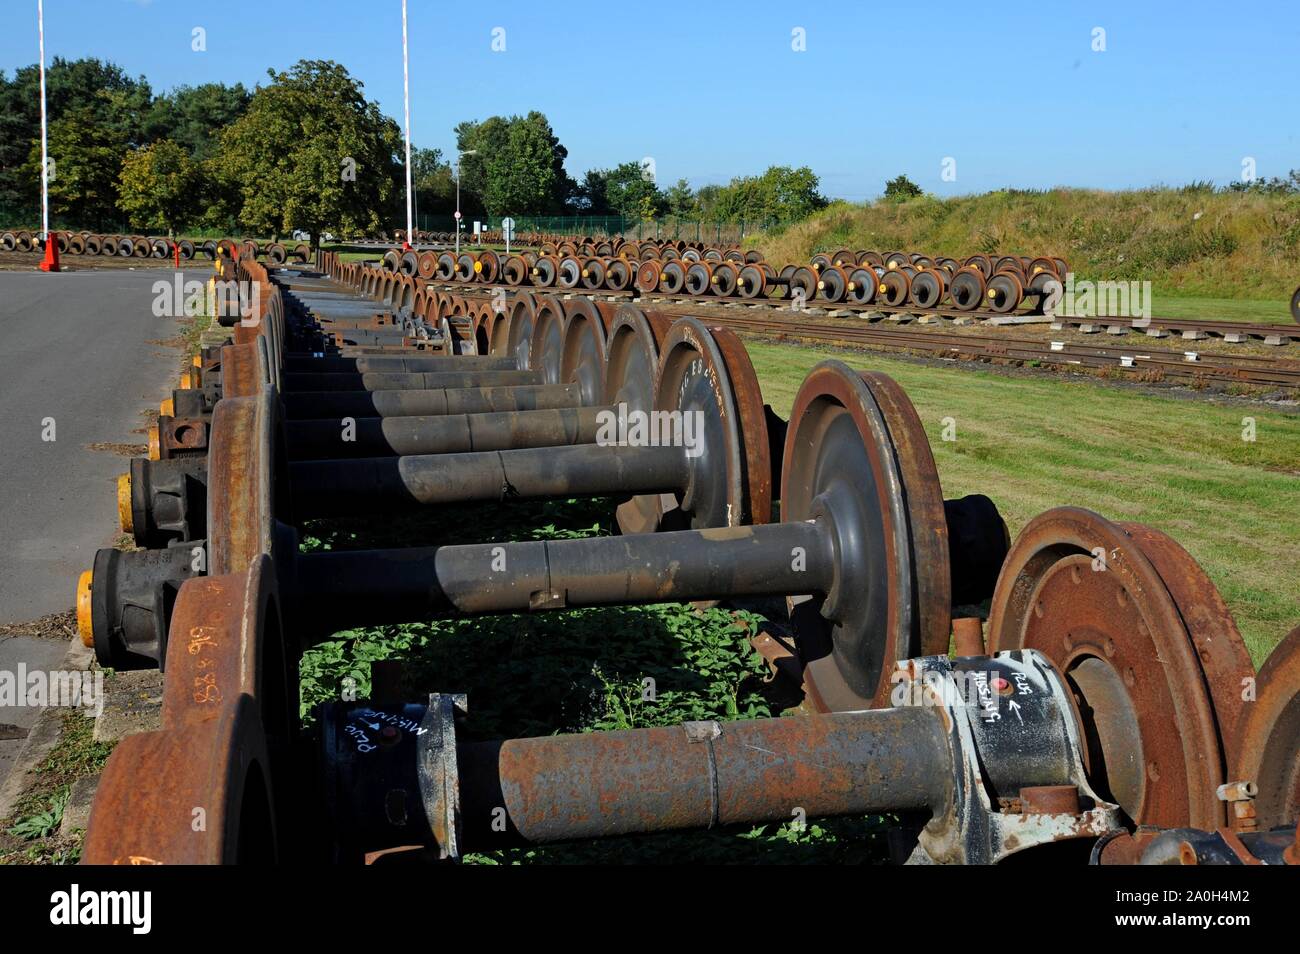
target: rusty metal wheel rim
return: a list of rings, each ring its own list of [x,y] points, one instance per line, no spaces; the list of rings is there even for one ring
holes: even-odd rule
[[[988,283],[986,290],[986,302],[993,311],[1000,313],[1008,313],[1014,310],[1020,303],[1023,297],[1023,287],[1018,277],[1010,272],[1004,271],[994,274]]]
[[[1237,761],[1237,747],[1240,743],[1241,723],[1246,706],[1242,698],[1243,689],[1255,675],[1250,655],[1226,604],[1207,574],[1187,551],[1168,535],[1142,524],[1122,522],[1120,528],[1137,542],[1143,553],[1156,569],[1182,617],[1212,701],[1212,708],[1225,749],[1225,770]]]
[[[102,774],[85,839],[82,861],[92,864],[226,864],[276,861],[278,843],[289,826],[276,823],[292,816],[288,796],[288,748],[297,724],[296,659],[285,654],[272,561],[262,554],[241,573],[188,579],[178,593],[171,623],[161,729],[129,736],[116,747]],[[193,806],[204,806],[206,825],[197,832],[193,826]]]
[[[550,287],[555,284],[558,267],[558,260],[549,256],[543,256],[534,263],[531,272],[532,284],[541,287]]]
[[[985,281],[983,275],[977,268],[964,266],[953,278],[949,288],[949,296],[952,303],[957,309],[964,311],[974,310],[980,306],[984,298]]]
[[[746,264],[739,272],[737,279],[737,292],[742,298],[751,299],[761,298],[766,289],[766,274],[762,268],[753,264]]]
[[[510,328],[518,315],[521,321],[526,321],[531,325],[536,308],[536,297],[531,293],[523,292],[517,294],[512,301],[507,302],[504,311],[491,307],[488,328],[489,355],[500,356],[512,354]]]
[[[685,288],[688,294],[695,296],[708,294],[711,289],[711,283],[712,269],[710,263],[703,261],[695,261],[688,268],[686,274]]]
[[[673,260],[663,266],[661,272],[661,282],[664,291],[670,294],[677,294],[681,292],[685,283],[686,275],[686,269],[679,260]]]
[[[432,279],[436,273],[437,269],[437,256],[428,250],[419,254],[417,264],[417,273],[420,278],[426,280]]]
[[[438,280],[445,281],[450,281],[454,278],[456,271],[456,258],[451,252],[443,252],[438,255],[435,276]]]
[[[582,265],[580,282],[587,290],[595,290],[600,288],[605,284],[606,276],[605,264],[598,258],[589,258]]]
[[[262,553],[275,554],[275,515],[284,511],[281,499],[284,485],[283,441],[278,440],[280,425],[274,393],[269,384],[256,396],[222,399],[213,410],[210,442],[207,504],[208,550],[208,572],[215,575],[233,572]]]
[[[581,281],[582,266],[578,259],[569,255],[561,260],[557,272],[555,283],[561,289],[570,290],[576,287]]]
[[[848,272],[846,288],[846,300],[856,304],[870,304],[874,299],[876,290],[877,274],[869,267],[860,267],[855,268]]]
[[[588,299],[578,299],[566,310],[558,378],[560,384],[577,384],[582,406],[593,406],[600,402],[606,385],[607,365],[607,336],[604,318]]]
[[[632,268],[626,260],[616,259],[609,264],[606,279],[606,287],[612,290],[622,291],[627,289],[631,283],[633,275]]]
[[[811,301],[817,294],[817,274],[811,267],[801,266],[793,269],[789,276],[790,294],[793,298],[797,289],[801,289],[805,301]]]
[[[1259,788],[1254,802],[1259,826],[1265,828],[1295,824],[1300,816],[1300,627],[1296,627],[1274,648],[1260,669],[1255,685],[1255,699],[1247,705],[1234,746],[1236,750],[1232,780],[1253,780]]]
[[[889,376],[876,372],[860,372],[885,419],[902,479],[911,546],[914,557],[914,575],[918,611],[916,615],[919,652],[923,655],[941,655],[948,651],[951,628],[952,584],[950,565],[948,529],[941,483],[928,439],[918,413],[903,389]]]
[[[657,529],[702,529],[743,524],[748,511],[743,469],[744,440],[724,356],[708,329],[696,318],[682,318],[673,323],[661,348],[654,405],[656,411],[691,413],[698,412],[702,425],[696,440],[700,453],[691,460],[689,485],[676,492],[677,508],[665,510],[660,495],[639,495],[619,506],[616,519],[624,533],[648,532]]]
[[[910,278],[902,268],[887,271],[880,278],[877,288],[885,304],[892,306],[898,306],[907,302],[910,292]]]
[[[714,327],[709,330],[724,358],[736,410],[739,415],[739,428],[743,443],[742,451],[743,477],[746,487],[745,497],[747,508],[742,518],[745,523],[766,524],[772,520],[772,471],[771,450],[761,389],[747,350],[737,335],[728,328]]]
[[[606,405],[625,403],[632,409],[651,410],[657,392],[660,357],[658,343],[645,313],[634,305],[626,304],[619,307],[610,326],[605,347],[606,358],[603,374],[603,385],[598,397],[599,402]]]
[[[713,269],[711,280],[713,293],[721,297],[728,297],[734,294],[737,288],[739,272],[737,267],[731,262],[724,262],[716,265]]]
[[[835,303],[841,302],[847,292],[848,278],[844,271],[835,265],[829,265],[821,271],[818,281],[818,297],[830,302]]]
[[[567,319],[565,304],[553,296],[542,296],[538,301],[531,332],[531,342],[518,341],[514,348],[528,347],[526,363],[519,366],[541,371],[544,384],[560,384],[561,365]],[[578,303],[576,299],[569,304],[570,309]]]
[[[795,398],[786,439],[782,469],[782,516],[785,521],[821,520],[836,537],[836,581],[830,594],[791,599],[791,615],[797,629],[807,691],[812,705],[823,711],[847,711],[885,704],[894,660],[915,656],[919,640],[914,560],[903,478],[885,416],[866,377],[839,361],[824,361],[809,373]]]
[[[910,292],[913,301],[918,307],[929,308],[937,306],[942,300],[946,290],[942,273],[928,270],[919,274],[913,281]]]
[[[661,278],[661,269],[657,260],[644,260],[637,267],[635,284],[637,291],[643,294],[652,293],[658,289]]]
[[[1080,508],[1058,508],[1033,519],[1016,539],[1005,562],[991,603],[988,632],[989,652],[1034,647],[1051,659],[1073,686],[1088,747],[1089,779],[1109,792],[1136,824],[1213,829],[1222,824],[1224,810],[1215,793],[1223,778],[1223,752],[1203,671],[1175,600],[1137,538],[1101,516]]]
[[[517,368],[521,370],[528,370],[534,332],[538,314],[544,308],[548,307],[563,316],[563,305],[556,297],[544,294],[535,299],[531,297],[518,299],[510,311],[509,325],[505,335],[502,353],[515,359]],[[494,326],[493,333],[495,355],[497,332]]]

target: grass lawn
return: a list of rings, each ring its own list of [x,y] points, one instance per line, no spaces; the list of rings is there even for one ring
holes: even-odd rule
[[[1006,375],[991,371],[935,367],[859,353],[822,351],[756,342],[746,341],[767,401],[784,417],[806,372],[818,361],[832,356],[859,368],[887,372],[902,384],[917,407],[929,435],[946,497],[982,492],[995,500],[1015,535],[1031,517],[1054,506],[1077,504],[1113,519],[1148,523],[1170,534],[1199,561],[1224,596],[1258,665],[1275,643],[1300,621],[1297,544],[1300,539],[1300,415],[1249,405],[1229,405],[1148,394],[1095,381]],[[941,441],[941,420],[955,418],[957,441]],[[1243,441],[1243,417],[1255,418],[1255,441]]]
[[[1152,293],[1152,316],[1159,318],[1189,318],[1215,320],[1233,320],[1269,324],[1288,324],[1292,321],[1289,309],[1289,299],[1267,300],[1186,297],[1163,295],[1157,290]],[[1300,335],[1300,325],[1296,332]]]

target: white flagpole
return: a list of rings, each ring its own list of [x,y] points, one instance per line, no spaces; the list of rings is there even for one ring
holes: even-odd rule
[[[38,29],[40,54],[39,71],[41,131],[42,165],[41,179],[42,183],[42,236],[48,240],[49,226],[48,177],[49,170],[46,103],[43,20],[43,0],[38,0]]]
[[[407,242],[413,244],[412,189],[410,116],[409,77],[409,64],[407,34],[407,1],[402,0],[402,26],[405,120],[405,164],[406,186],[406,219],[407,223],[406,236]]]

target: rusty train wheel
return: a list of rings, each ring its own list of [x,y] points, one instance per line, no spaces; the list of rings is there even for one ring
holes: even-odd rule
[[[591,304],[589,299],[581,299],[566,311],[558,379],[560,383],[578,385],[581,405],[593,406],[601,402],[606,386],[608,337],[603,317]]]
[[[542,296],[538,301],[525,363],[519,366],[541,371],[546,384],[560,383],[561,362],[567,321],[565,304],[552,296]],[[575,299],[568,304],[570,309],[588,299]],[[522,341],[515,347],[523,347]]]
[[[907,399],[884,376],[860,374],[839,361],[824,361],[811,371],[796,396],[787,433],[782,470],[782,516],[784,520],[827,520],[835,530],[839,563],[845,569],[829,594],[790,600],[810,702],[821,711],[848,711],[886,704],[893,661],[918,655],[922,640],[934,644],[933,633],[944,629],[944,652],[950,607],[935,597],[949,577],[946,531],[937,479],[924,467],[924,433],[907,435],[902,442],[894,435],[920,426],[914,412],[899,405]],[[928,565],[921,565],[922,553],[934,554]],[[940,498],[937,518],[930,502]]]
[[[739,272],[736,283],[738,295],[745,299],[754,299],[762,297],[766,289],[766,272],[756,264],[746,264]]]
[[[818,279],[817,274],[811,267],[801,266],[792,270],[789,275],[789,288],[791,297],[795,296],[796,290],[801,291],[804,301],[810,301],[816,296]]]
[[[1023,299],[1023,284],[1014,272],[1008,271],[1002,271],[994,274],[988,283],[985,295],[986,302],[993,311],[1000,313],[1008,313],[1015,310]]]
[[[952,305],[963,312],[977,309],[983,302],[985,290],[985,280],[982,273],[977,268],[964,266],[953,278],[949,287],[949,295]]]
[[[578,286],[581,280],[582,266],[578,258],[570,255],[561,259],[557,273],[555,283],[561,289],[570,290]]]
[[[688,266],[686,274],[685,289],[687,293],[693,296],[699,296],[709,294],[711,290],[712,266],[704,261],[695,261]]]
[[[661,279],[661,268],[657,260],[648,259],[641,262],[637,267],[635,285],[637,291],[642,294],[651,294],[658,290]]]
[[[1254,700],[1247,705],[1234,743],[1236,757],[1233,763],[1232,780],[1254,780],[1258,790],[1254,801],[1259,827],[1264,828],[1295,824],[1300,816],[1300,627],[1296,627],[1275,647],[1258,672]]]
[[[760,417],[758,431],[746,431],[752,424],[742,416],[724,350],[699,319],[682,318],[674,322],[661,348],[654,411],[681,412],[684,425],[688,417],[699,423],[688,489],[676,495],[677,507],[665,510],[659,495],[640,495],[621,505],[616,514],[624,533],[646,532],[656,529],[694,529],[736,526],[748,522],[751,511],[746,465],[750,444],[767,446],[766,424]],[[734,369],[743,376],[744,368]]]
[[[927,270],[920,273],[913,279],[910,292],[912,302],[919,307],[926,308],[936,307],[942,300],[947,290],[944,273],[938,270]]]
[[[740,424],[740,431],[744,439],[742,463],[744,470],[743,477],[746,487],[747,509],[742,518],[745,523],[764,524],[772,521],[772,462],[762,395],[755,371],[746,349],[735,333],[726,328],[714,327],[709,330],[724,358]]]
[[[514,358],[519,369],[528,369],[531,355],[532,342],[539,314],[545,309],[555,312],[562,321],[563,305],[559,298],[549,295],[543,295],[536,298],[530,296],[517,298],[510,312],[509,326],[505,334],[502,354]],[[494,354],[498,353],[495,349],[497,336],[494,328]]]
[[[429,251],[419,253],[416,273],[421,279],[430,280],[434,277],[437,271],[437,256]]]
[[[876,270],[870,266],[860,266],[848,271],[846,287],[846,299],[856,304],[869,304],[874,301],[877,291],[878,276]]]
[[[837,303],[844,299],[848,291],[848,277],[844,270],[834,265],[829,265],[821,270],[817,285],[818,297],[830,302]]]
[[[887,270],[880,277],[877,287],[877,291],[883,303],[892,306],[900,306],[906,303],[910,295],[911,278],[904,268],[900,266],[892,270]]]
[[[89,864],[218,864],[276,862],[293,817],[287,752],[297,722],[296,653],[285,652],[272,561],[262,554],[242,572],[194,578],[181,586],[172,616],[160,730],[128,736],[116,747],[102,774],[85,839],[83,861]],[[204,827],[194,827],[194,807],[204,808]]]
[[[1030,648],[1043,652],[1071,682],[1085,736],[1089,778],[1122,807],[1134,824],[1213,829],[1222,825],[1224,812],[1215,790],[1224,780],[1224,753],[1215,718],[1214,700],[1176,595],[1185,591],[1185,579],[1167,584],[1156,563],[1169,572],[1186,573],[1188,556],[1165,549],[1152,562],[1142,544],[1155,538],[1145,533],[1134,534],[1088,510],[1058,507],[1035,518],[1021,532],[1008,555],[991,604],[988,632],[989,651]]]
[[[682,292],[686,281],[686,268],[680,260],[672,260],[663,265],[661,272],[661,282],[662,290],[669,294],[678,294]]]

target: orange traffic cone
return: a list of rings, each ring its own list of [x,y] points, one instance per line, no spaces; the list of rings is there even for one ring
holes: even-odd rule
[[[46,238],[44,258],[40,265],[40,270],[48,272],[56,272],[60,271],[57,237],[52,233],[47,233]]]

